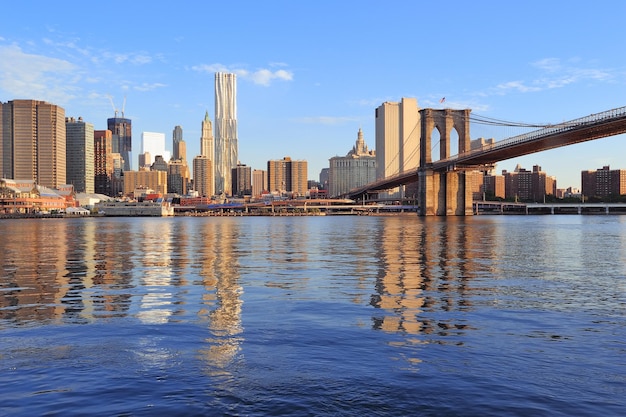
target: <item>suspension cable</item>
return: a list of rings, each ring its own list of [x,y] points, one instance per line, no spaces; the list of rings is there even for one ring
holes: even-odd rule
[[[498,119],[488,117],[475,114],[470,114],[470,121],[474,123],[479,124],[499,126],[517,127],[538,128],[544,128],[553,126],[553,124],[537,124],[520,122],[516,122],[506,121]]]

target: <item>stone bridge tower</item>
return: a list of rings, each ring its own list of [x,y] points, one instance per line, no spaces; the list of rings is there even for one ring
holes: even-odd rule
[[[462,153],[470,150],[470,134],[469,121],[470,109],[460,110],[445,109],[441,110],[431,109],[421,109],[420,166],[418,171],[419,191],[418,203],[420,214],[424,216],[435,215],[443,216],[448,215],[472,215],[472,194],[464,171],[457,171],[452,161],[443,171],[435,171],[432,167],[432,132],[436,128],[440,135],[440,160],[450,158],[451,133],[454,128],[458,134],[458,154]]]

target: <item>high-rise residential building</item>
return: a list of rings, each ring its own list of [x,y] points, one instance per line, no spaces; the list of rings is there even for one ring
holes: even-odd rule
[[[270,192],[276,191],[282,193],[293,193],[301,196],[305,196],[307,192],[307,170],[308,168],[307,161],[292,161],[290,157],[285,157],[281,160],[272,160],[268,161],[268,187]]]
[[[168,193],[173,193],[181,195],[187,194],[188,186],[190,180],[189,175],[189,169],[186,162],[181,159],[173,159],[168,165]]]
[[[143,170],[139,171],[125,171],[123,179],[124,191],[124,196],[133,196],[136,189],[140,188],[152,190],[164,196],[167,192],[167,172],[158,170],[152,171]]]
[[[254,198],[258,198],[264,193],[262,192],[268,191],[267,175],[267,171],[263,170],[256,169],[252,171],[252,194]]]
[[[94,180],[95,180],[94,135],[94,129],[92,124],[83,121],[82,116],[77,119],[71,117],[66,119],[66,182],[73,185],[75,192],[84,193],[94,193],[95,189]]]
[[[113,173],[111,185],[111,192],[112,196],[117,197],[122,196],[124,192],[124,173],[123,169],[124,165],[124,160],[119,153],[112,153],[113,167]]]
[[[42,101],[32,100],[14,100],[6,103],[0,103],[0,175],[4,178],[27,180],[34,180],[37,184],[52,188],[56,188],[66,183],[66,139],[65,110],[59,106]]]
[[[587,198],[592,197],[598,197],[602,198],[609,197],[617,197],[626,194],[626,170],[622,169],[613,170],[607,165],[601,169],[595,170],[582,171],[581,174],[582,195]]]
[[[505,199],[505,181],[504,176],[500,175],[485,175],[483,179],[482,196],[480,196],[479,200],[485,199],[489,200],[494,199]]]
[[[119,153],[123,161],[122,171],[131,171],[132,140],[132,124],[130,119],[124,118],[122,112],[122,117],[117,117],[117,111],[115,117],[107,119],[107,129],[112,132],[113,153]]]
[[[201,155],[194,158],[193,163],[193,179],[194,189],[200,197],[211,197],[215,194],[214,189],[214,185],[212,161],[208,156]]]
[[[238,164],[236,167],[232,168],[232,195],[242,197],[245,195],[252,195],[251,172],[251,167],[249,167],[244,164]]]
[[[170,151],[167,151],[165,147],[165,134],[156,132],[142,132],[141,151],[142,154],[149,154],[151,159],[144,158],[144,165],[151,165],[155,161],[157,156],[161,156],[166,162],[170,160],[171,156]]]
[[[168,165],[168,192],[183,195],[187,194],[189,182],[190,182],[190,171],[187,163],[186,148],[186,144],[183,138],[183,130],[181,126],[178,125],[174,127],[172,135],[173,145],[173,155]]]
[[[112,133],[110,130],[96,130],[94,133],[94,192],[100,194],[109,196],[113,196],[112,191],[113,170]]]
[[[232,184],[231,177],[231,169],[237,165],[238,161],[237,111],[236,100],[236,75],[231,73],[215,73],[215,117],[214,164],[215,190],[216,194],[222,194],[231,195],[233,191],[229,188]]]
[[[186,147],[185,143],[183,139],[183,131],[182,126],[178,125],[174,127],[172,136],[173,146],[173,152],[172,159],[177,160],[186,160]]]
[[[419,109],[416,98],[402,98],[400,102],[385,102],[375,110],[376,160],[377,170],[376,179],[382,179],[419,167],[420,159],[419,145],[421,133]],[[386,193],[379,193],[379,197],[383,194],[388,197],[399,198],[404,197],[404,188],[400,187]]]
[[[516,201],[529,202],[544,202],[545,195],[556,195],[556,179],[552,176],[548,176],[545,172],[541,171],[541,167],[537,165],[533,166],[532,172],[517,165],[514,172],[508,172],[504,169],[502,173],[505,181],[505,197]]]
[[[369,150],[363,137],[362,129],[359,128],[356,142],[352,149],[343,157],[337,156],[329,159],[329,197],[335,197],[344,194],[353,189],[375,181],[376,179],[376,154],[374,150]]]

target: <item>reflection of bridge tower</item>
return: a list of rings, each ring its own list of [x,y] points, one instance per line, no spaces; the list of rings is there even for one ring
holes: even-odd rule
[[[457,131],[459,140],[458,147],[459,154],[470,150],[469,109],[459,110],[445,109],[441,110],[429,109],[420,109],[421,121],[419,183],[419,204],[420,215],[472,215],[472,194],[464,171],[459,171],[449,168],[444,172],[432,170],[432,132],[436,128],[440,135],[440,159],[442,160],[450,157],[450,136],[453,129]]]

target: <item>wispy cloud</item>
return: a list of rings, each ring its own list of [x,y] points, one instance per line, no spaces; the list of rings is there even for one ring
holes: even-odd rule
[[[81,56],[87,58],[92,64],[110,64],[108,63],[122,64],[143,65],[152,63],[156,59],[160,56],[154,57],[145,51],[125,52],[121,52],[105,50],[95,50],[92,48],[80,46],[80,39],[77,38],[69,40],[56,40],[49,38],[44,38],[43,43],[49,47],[53,47],[58,54],[67,56],[76,53]]]
[[[525,84],[525,82],[520,80],[516,80],[514,81],[510,81],[502,83],[496,85],[495,90],[498,94],[504,94],[507,92],[512,91],[523,92],[521,93],[540,91],[545,88],[538,86],[533,86]]]
[[[191,69],[195,71],[212,73],[221,72],[235,73],[239,78],[252,81],[254,83],[259,85],[268,86],[275,80],[289,81],[293,80],[293,72],[283,69],[279,69],[274,71],[265,68],[261,68],[254,71],[250,71],[242,68],[230,68],[224,65],[218,63],[216,64],[204,64],[192,66]],[[269,67],[274,67],[278,66],[283,67],[287,65],[283,63],[272,63]]]
[[[493,94],[503,95],[512,91],[524,93],[540,92],[546,90],[555,89],[582,82],[611,82],[615,80],[617,76],[615,71],[597,68],[586,68],[579,65],[579,60],[575,59],[565,62],[557,58],[545,58],[529,64],[539,72],[534,79],[526,80],[516,80],[504,82],[497,85],[491,90]]]
[[[145,53],[124,53],[105,51],[99,55],[95,55],[91,57],[92,62],[96,63],[111,62],[118,64],[128,63],[136,65],[142,65],[151,63],[154,60],[151,56]]]
[[[142,84],[131,87],[135,90],[140,91],[151,91],[159,88],[166,87],[166,85],[161,83],[142,83]]]
[[[35,98],[63,104],[75,97],[76,88],[72,82],[76,76],[77,66],[68,61],[41,55],[25,53],[19,46],[11,45],[9,46],[0,46],[0,89],[5,91],[14,98]]]

